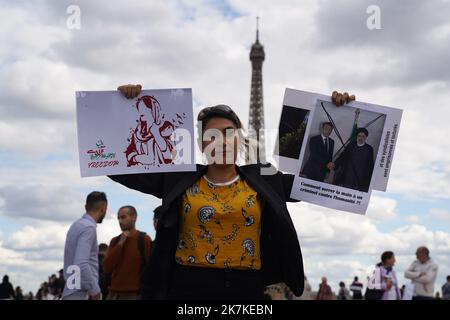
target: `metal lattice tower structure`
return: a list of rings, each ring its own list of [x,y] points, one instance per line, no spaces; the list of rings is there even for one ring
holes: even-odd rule
[[[264,128],[264,118],[263,97],[262,74],[262,66],[265,56],[264,48],[259,41],[259,17],[257,17],[256,42],[252,45],[249,57],[252,65],[251,91],[250,98],[249,123],[249,129],[252,133],[253,129],[257,143],[257,163],[265,163],[264,136],[263,131],[259,131]]]

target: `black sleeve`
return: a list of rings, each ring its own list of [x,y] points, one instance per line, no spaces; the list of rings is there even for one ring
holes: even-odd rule
[[[373,147],[369,146],[370,147],[369,150],[369,172],[372,174],[374,167],[374,152]]]
[[[150,194],[158,198],[163,198],[163,188],[165,173],[148,173],[146,174],[133,174],[117,175],[113,175],[107,176],[112,180],[121,184],[129,188],[148,194]]]
[[[309,155],[310,160],[316,163],[320,166],[322,165],[323,160],[321,156],[321,151],[320,144],[318,138],[314,137],[313,136],[310,140],[309,146],[310,156]]]
[[[327,162],[332,162],[333,158],[334,151],[334,147],[335,143],[334,140],[330,138],[330,147],[328,156],[328,160],[330,160]]]
[[[293,184],[295,176],[292,174],[285,174],[280,172],[278,173],[282,175],[284,194],[285,192],[285,198],[287,202],[300,202],[300,200],[293,199],[290,197]]]
[[[348,146],[344,148],[344,149],[336,160],[335,163],[336,169],[347,164],[350,151],[350,143]]]
[[[368,149],[368,154],[367,175],[367,179],[365,179],[364,183],[364,187],[367,191],[369,188],[371,179],[373,174],[374,164],[374,158],[373,154],[374,152],[373,148],[369,145],[366,146],[370,147]]]

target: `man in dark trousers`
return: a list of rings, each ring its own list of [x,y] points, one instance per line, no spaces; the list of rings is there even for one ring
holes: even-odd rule
[[[334,146],[334,140],[329,137],[333,130],[333,125],[329,122],[324,122],[321,127],[321,134],[311,137],[309,144],[309,150],[310,152],[309,157],[303,169],[302,174],[306,175],[306,178],[317,181],[323,182],[325,178],[327,172],[334,168],[334,165],[332,161]]]
[[[103,267],[103,262],[106,255],[108,249],[108,245],[105,243],[101,243],[98,248],[99,252],[98,254],[99,268],[99,284],[102,294],[102,299],[104,300],[107,298],[108,294],[108,288],[110,284],[111,280],[111,274],[104,272]]]
[[[373,147],[366,143],[368,135],[368,130],[364,128],[358,128],[356,141],[350,143],[336,161],[335,164],[337,170],[342,169],[342,174],[336,180],[336,184],[348,188],[365,192],[368,191],[374,166],[374,152]]]

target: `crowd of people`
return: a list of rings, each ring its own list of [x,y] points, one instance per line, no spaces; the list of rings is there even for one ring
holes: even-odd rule
[[[264,299],[269,300],[362,300],[366,299],[395,300],[409,299],[418,300],[450,300],[450,276],[446,277],[447,282],[441,287],[441,291],[434,292],[434,284],[437,272],[437,264],[430,258],[428,248],[420,247],[416,252],[417,258],[406,271],[404,275],[406,279],[411,279],[410,292],[408,297],[406,285],[399,287],[396,273],[393,268],[395,264],[395,254],[388,250],[381,255],[381,262],[376,265],[372,279],[368,278],[365,285],[355,276],[348,289],[343,281],[339,282],[339,287],[334,293],[326,277],[322,277],[318,290],[314,292],[306,277],[304,281],[304,290],[302,296],[295,296],[285,283],[280,283],[268,286],[264,292]],[[128,272],[130,270],[121,271],[117,270],[114,277],[114,285],[112,285],[112,273],[116,268],[114,263],[115,256],[108,251],[109,246],[102,242],[98,248],[98,260],[99,280],[98,285],[102,294],[102,299],[118,300],[127,299],[142,299],[137,288],[133,294],[121,292],[122,285],[129,286],[134,281],[138,283],[134,286],[139,287],[139,279]],[[61,300],[65,284],[62,268],[56,277],[56,273],[48,277],[48,281],[42,283],[35,295],[31,292],[24,294],[20,286],[15,287],[10,283],[8,275],[4,275],[0,288],[0,299],[23,300]],[[127,220],[124,216],[124,210],[131,210],[128,206],[120,209],[122,221]],[[121,240],[119,236],[111,241],[112,245]],[[378,296],[367,293],[372,291],[379,292]],[[155,214],[154,221],[156,227],[157,217]],[[380,282],[375,281],[379,278]]]
[[[359,282],[358,277],[354,277],[353,281],[348,289],[342,280],[339,284],[336,295],[328,283],[326,277],[322,277],[317,293],[313,291],[305,276],[304,293],[299,297],[295,297],[285,284],[279,284],[268,287],[266,291],[266,298],[276,300],[384,300],[450,300],[450,276],[447,276],[447,281],[441,288],[441,292],[434,290],[438,269],[438,265],[430,256],[429,248],[424,247],[419,247],[416,251],[416,258],[404,273],[404,278],[410,280],[409,284],[400,286],[394,266],[396,261],[395,254],[391,251],[382,252],[380,262],[376,264],[372,275],[367,279],[365,293],[363,283]]]
[[[48,277],[48,281],[43,282],[40,287],[35,294],[31,291],[24,295],[22,288],[17,285],[15,289],[9,280],[9,275],[4,275],[2,283],[0,285],[0,300],[4,299],[19,300],[60,300],[62,292],[64,288],[65,282],[63,275],[63,271],[61,268],[57,277],[55,273]]]

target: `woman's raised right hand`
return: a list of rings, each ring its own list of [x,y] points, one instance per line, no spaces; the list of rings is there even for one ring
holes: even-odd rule
[[[127,99],[131,99],[137,97],[140,93],[142,89],[142,86],[139,84],[134,85],[132,84],[128,84],[126,85],[122,85],[117,88]]]

